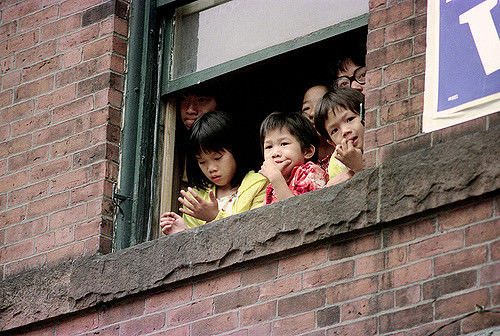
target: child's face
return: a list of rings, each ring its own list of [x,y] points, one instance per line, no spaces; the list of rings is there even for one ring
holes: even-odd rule
[[[289,177],[294,167],[303,164],[314,155],[314,146],[305,150],[302,149],[299,140],[293,135],[289,131],[286,127],[282,128],[268,131],[265,135],[263,146],[264,150],[264,160],[271,160],[281,167],[281,173],[287,181]]]
[[[212,151],[208,152],[201,151],[196,157],[198,164],[204,175],[214,184],[219,187],[229,187],[236,172],[237,166],[236,162],[232,153],[226,150],[219,152]]]
[[[183,123],[188,131],[196,119],[205,113],[213,111],[217,108],[217,104],[215,98],[210,96],[202,96],[190,93],[188,93],[181,96],[179,102],[180,116]]]
[[[329,135],[334,145],[339,145],[344,138],[347,141],[352,140],[354,147],[362,150],[364,143],[364,126],[361,121],[360,116],[348,109],[340,107],[334,111],[329,109],[327,118],[325,122],[325,128]]]
[[[320,85],[309,88],[306,92],[303,98],[302,114],[314,124],[314,114],[315,108],[318,102],[328,90],[327,87]]]

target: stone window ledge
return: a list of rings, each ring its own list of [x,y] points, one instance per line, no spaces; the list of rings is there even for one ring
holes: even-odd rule
[[[360,173],[347,183],[309,193],[196,228],[106,255],[96,255],[28,271],[11,276],[0,283],[0,330],[10,329],[90,308],[106,302],[159,288],[173,287],[188,279],[271,255],[361,229],[406,218],[422,215],[427,211],[473,197],[497,193],[500,188],[500,126],[486,131],[475,133],[402,156],[380,166]]]

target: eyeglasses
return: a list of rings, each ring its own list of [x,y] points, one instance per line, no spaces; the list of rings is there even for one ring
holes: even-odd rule
[[[351,87],[353,81],[355,81],[359,84],[363,85],[365,84],[366,68],[367,67],[358,67],[354,72],[353,76],[350,77],[346,76],[342,76],[338,78],[334,81],[334,84],[335,88],[346,88]]]

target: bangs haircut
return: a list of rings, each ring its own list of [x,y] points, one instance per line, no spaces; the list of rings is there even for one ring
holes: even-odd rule
[[[187,158],[187,173],[189,184],[195,188],[204,189],[209,189],[213,184],[202,172],[198,164],[196,156],[203,152],[214,152],[221,153],[226,150],[232,154],[236,163],[236,172],[231,182],[231,187],[237,187],[251,168],[250,162],[245,154],[245,150],[241,140],[241,135],[238,135],[238,130],[229,113],[218,111],[212,111],[204,114],[195,120],[191,128],[188,143],[189,154]]]
[[[318,152],[319,138],[311,122],[300,113],[294,112],[290,113],[280,112],[273,112],[267,116],[261,124],[260,131],[261,150],[262,152],[266,134],[270,131],[278,129],[279,130],[285,127],[299,142],[303,151],[311,146],[314,146],[315,152],[310,161],[317,162],[318,158]]]
[[[335,114],[340,107],[351,111],[361,117],[361,109],[364,102],[364,95],[360,92],[351,88],[339,88],[337,89],[333,89],[327,92],[319,101],[315,110],[314,122],[316,130],[324,137],[327,139],[331,139],[325,128],[325,123],[328,117],[328,113],[330,110]]]

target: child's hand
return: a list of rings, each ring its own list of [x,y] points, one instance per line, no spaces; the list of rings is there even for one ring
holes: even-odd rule
[[[263,163],[259,172],[261,175],[265,176],[268,180],[272,182],[277,180],[278,179],[283,178],[282,172],[281,172],[283,168],[286,164],[287,162],[286,161],[280,164],[275,163],[272,159],[266,159]]]
[[[184,198],[179,198],[180,203],[184,205],[186,209],[182,208],[178,210],[184,213],[191,216],[204,221],[209,222],[213,220],[217,217],[219,210],[217,201],[215,195],[211,190],[209,193],[210,200],[208,201],[199,196],[190,186],[187,192],[182,189],[181,193]]]
[[[346,141],[344,138],[341,143],[337,145],[335,150],[333,156],[340,161],[355,173],[362,171],[363,167],[362,150],[354,147],[352,140]]]
[[[166,235],[173,234],[184,230],[188,228],[188,227],[184,220],[179,215],[174,212],[166,212],[161,216],[160,221],[160,225],[162,232]]]

